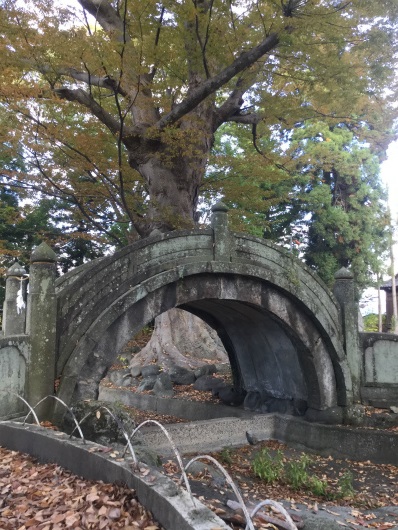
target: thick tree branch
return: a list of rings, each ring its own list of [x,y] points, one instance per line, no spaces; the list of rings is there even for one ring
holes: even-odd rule
[[[99,76],[93,75],[88,72],[79,71],[73,68],[60,68],[57,73],[63,76],[68,76],[77,81],[80,81],[90,86],[95,86],[113,91],[114,93],[118,93],[124,97],[128,94],[121,88],[120,83],[108,76]]]
[[[279,37],[275,32],[267,37],[264,41],[254,48],[246,52],[244,52],[238,57],[227,67],[218,74],[202,83],[196,88],[189,91],[186,99],[174,107],[171,111],[158,121],[157,128],[163,128],[170,124],[174,123],[182,117],[191,111],[207,97],[224,85],[239,73],[248,68],[264,55],[276,47],[279,42]]]
[[[231,93],[226,101],[216,110],[215,115],[215,130],[223,123],[233,116],[238,115],[242,104],[243,104],[243,96],[247,89],[246,85],[241,77],[237,82],[235,88]]]
[[[89,71],[81,71],[74,68],[62,68],[54,69],[51,65],[43,64],[35,67],[44,75],[49,74],[54,74],[57,76],[62,76],[69,77],[77,81],[83,82],[89,86],[94,86],[106,89],[119,94],[125,97],[128,93],[123,90],[118,82],[109,76],[99,76],[91,74]],[[31,67],[31,62],[28,63]]]
[[[78,0],[81,6],[96,19],[104,30],[108,32],[114,32],[118,41],[125,42],[131,38],[126,35],[124,23],[115,10],[107,0]]]
[[[88,93],[81,89],[60,88],[55,90],[55,93],[61,98],[70,101],[76,101],[91,111],[112,133],[117,134],[120,130],[120,122],[116,119],[95,101]],[[131,135],[133,131],[129,131]]]

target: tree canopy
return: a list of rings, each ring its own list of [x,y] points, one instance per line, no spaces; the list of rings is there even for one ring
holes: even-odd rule
[[[199,198],[209,187],[204,178],[216,134],[230,126],[246,139],[240,142],[244,154],[234,162],[250,164],[252,169],[250,190],[261,189],[260,197],[275,201],[267,187],[292,175],[284,153],[271,144],[291,140],[292,131],[313,120],[323,120],[330,129],[343,122],[354,137],[382,153],[391,137],[393,112],[389,102],[395,98],[394,68],[398,3],[394,0],[376,2],[305,0],[222,1],[208,0],[155,1],[151,0],[78,0],[76,7],[49,0],[20,3],[4,0],[0,2],[1,27],[0,46],[0,91],[1,113],[7,117],[1,132],[11,151],[22,150],[25,166],[23,171],[5,169],[2,177],[7,184],[64,200],[77,223],[81,220],[121,245],[156,228],[164,230],[191,226],[197,221]],[[249,182],[242,172],[235,195]]]

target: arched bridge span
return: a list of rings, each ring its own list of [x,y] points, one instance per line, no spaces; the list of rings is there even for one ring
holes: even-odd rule
[[[339,306],[331,293],[316,275],[284,249],[248,235],[228,232],[226,211],[221,208],[213,212],[213,227],[205,230],[181,231],[158,235],[137,242],[109,256],[80,267],[59,279],[56,284],[58,311],[58,352],[56,370],[61,382],[58,395],[67,402],[78,399],[95,397],[99,382],[131,336],[161,313],[176,306],[200,316],[217,331],[229,356],[236,385],[249,393],[305,401],[311,408],[321,410],[338,405],[349,405],[353,399],[351,377],[345,353]]]

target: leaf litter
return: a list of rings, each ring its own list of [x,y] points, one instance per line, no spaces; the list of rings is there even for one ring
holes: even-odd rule
[[[126,530],[163,530],[150,513],[138,501],[134,491],[127,487],[84,480],[54,464],[40,464],[30,456],[0,447],[0,529],[5,530],[61,530],[65,529],[84,530],[116,530],[122,528]]]

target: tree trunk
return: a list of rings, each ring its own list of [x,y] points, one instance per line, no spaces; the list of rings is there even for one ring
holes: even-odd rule
[[[171,309],[156,318],[154,331],[148,344],[137,354],[132,358],[131,367],[147,365],[153,363],[158,364],[165,368],[175,365],[190,369],[194,369],[207,363],[229,363],[228,357],[217,333],[199,318],[181,309]]]
[[[179,124],[166,132],[152,131],[146,136],[138,138],[123,140],[129,152],[129,163],[131,167],[139,172],[146,184],[146,188],[149,194],[148,215],[142,219],[141,235],[148,236],[153,229],[158,229],[163,232],[179,229],[191,228],[195,225],[199,190],[204,178],[207,163],[214,140],[214,111],[212,98],[208,98],[180,120]]]

